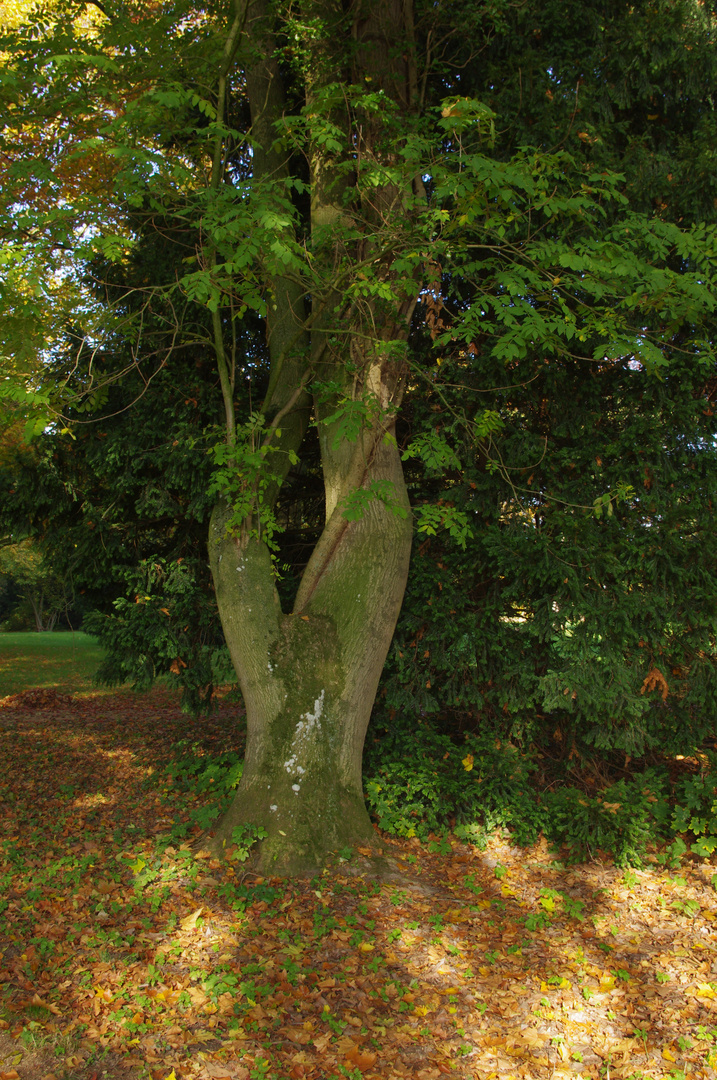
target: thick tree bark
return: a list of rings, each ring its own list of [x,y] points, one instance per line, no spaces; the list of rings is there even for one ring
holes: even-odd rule
[[[264,828],[268,835],[261,845],[258,864],[264,873],[312,873],[340,848],[370,843],[373,833],[363,799],[361,763],[364,739],[378,683],[402,601],[408,569],[412,528],[396,445],[380,443],[366,478],[391,480],[404,518],[378,500],[372,500],[360,520],[343,522],[335,533],[332,524],[341,511],[338,506],[326,526],[332,541],[320,565],[306,569],[315,573],[312,588],[299,608],[289,615],[281,614],[268,549],[255,538],[240,540],[227,535],[221,509],[216,510],[210,529],[210,555],[222,623],[241,686],[247,713],[247,744],[243,776],[236,796],[210,844],[218,855],[232,842],[233,827],[248,822]]]

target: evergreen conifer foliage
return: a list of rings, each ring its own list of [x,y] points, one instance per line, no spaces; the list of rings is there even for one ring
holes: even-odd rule
[[[488,594],[500,587],[521,687],[545,709],[588,698],[597,679],[602,710],[634,729],[644,712],[638,691],[619,682],[610,705],[597,675],[581,683],[589,650],[600,647],[616,574],[615,537],[632,533],[649,566],[636,565],[620,602],[633,600],[646,574],[654,582],[698,540],[706,520],[695,505],[682,547],[650,555],[650,539],[671,517],[644,482],[659,460],[668,473],[696,453],[687,386],[705,386],[713,371],[714,229],[657,218],[629,202],[622,173],[578,147],[504,138],[499,106],[470,84],[484,46],[487,67],[515,30],[500,5],[456,5],[455,18],[434,5],[399,3],[272,5],[256,0],[217,4],[108,2],[90,19],[63,0],[33,14],[2,43],[10,178],[0,213],[10,252],[32,261],[49,283],[74,274],[85,346],[64,382],[15,367],[2,392],[12,401],[40,410],[33,427],[78,425],[83,409],[98,420],[121,362],[98,376],[95,357],[127,355],[130,377],[142,380],[147,356],[171,379],[180,349],[198,350],[197,376],[221,406],[220,422],[201,431],[213,470],[203,492],[213,505],[207,547],[218,611],[247,710],[247,756],[237,796],[211,842],[218,853],[231,853],[234,831],[250,824],[262,831],[258,865],[275,873],[313,869],[340,847],[374,840],[362,793],[361,754],[373,700],[403,599],[414,527],[403,461],[425,478],[413,508],[418,534],[454,544],[450,557],[478,541],[485,568],[474,586]],[[294,594],[276,590],[278,533],[312,428],[319,439],[324,519]],[[665,417],[679,397],[681,364],[686,367],[685,438],[673,431],[630,470],[625,467],[632,401],[645,401],[644,419]],[[174,249],[173,273],[134,282],[126,269],[153,228]],[[126,290],[87,288],[82,274],[100,258],[123,269]],[[612,635],[616,656],[636,647],[655,660],[659,634],[645,618],[644,646]],[[482,25],[474,55],[466,52],[467,31]],[[593,430],[606,439],[606,453],[592,454]],[[655,601],[654,626],[673,609]],[[244,387],[253,374],[264,392],[250,396]],[[162,326],[162,354],[150,333]],[[162,400],[151,379],[145,398]]]

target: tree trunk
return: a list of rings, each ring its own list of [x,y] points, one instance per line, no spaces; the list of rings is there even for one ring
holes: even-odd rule
[[[312,873],[339,849],[372,842],[373,833],[362,792],[362,749],[376,690],[404,594],[412,535],[409,504],[393,428],[407,372],[405,344],[420,285],[410,274],[402,282],[392,270],[396,239],[391,214],[397,204],[409,223],[395,180],[368,186],[368,196],[349,188],[358,147],[363,161],[394,158],[395,148],[368,114],[357,121],[351,109],[325,102],[322,97],[341,69],[352,67],[356,83],[387,92],[397,105],[407,106],[403,16],[409,0],[374,1],[352,17],[335,0],[317,0],[309,7],[319,27],[303,90],[309,109],[343,132],[351,169],[338,165],[323,143],[323,120],[316,119],[317,138],[309,144],[311,260],[267,282],[267,342],[271,371],[262,413],[272,450],[263,485],[235,536],[227,532],[228,509],[223,503],[215,511],[210,528],[210,559],[223,630],[242,689],[247,715],[247,744],[243,778],[233,803],[210,842],[218,856],[231,846],[235,827],[253,823],[268,834],[258,847],[257,864],[266,873]],[[303,575],[292,614],[281,613],[270,554],[260,537],[257,505],[270,510],[305,434],[312,409],[319,427],[327,522]],[[242,26],[246,37],[245,77],[252,122],[252,182],[281,201],[293,159],[275,132],[287,109],[274,31],[275,11],[265,0],[234,0],[236,16],[223,53],[228,66]],[[227,369],[220,342],[216,353],[220,372]],[[364,291],[370,264],[376,291]],[[351,434],[340,418],[353,408]],[[231,404],[227,413],[230,444],[233,428]],[[218,188],[222,177],[216,168],[211,182]]]
[[[255,537],[243,540],[227,535],[224,523],[226,512],[217,508],[210,527],[210,557],[223,629],[240,681],[247,714],[247,741],[244,771],[235,799],[209,844],[218,856],[231,844],[233,827],[249,822],[266,830],[256,864],[263,873],[294,874],[315,872],[334,851],[372,842],[373,833],[362,792],[362,749],[375,694],[404,593],[410,553],[412,529],[399,455],[394,443],[380,443],[363,480],[386,479],[392,482],[398,504],[390,507],[372,498],[359,520],[346,521],[339,503],[332,512],[303,579],[311,583],[300,590],[293,614],[281,614],[268,549]]]

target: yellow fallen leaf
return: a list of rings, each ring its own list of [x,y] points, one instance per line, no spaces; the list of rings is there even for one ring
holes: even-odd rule
[[[468,753],[465,758],[462,759],[463,768],[467,771],[473,770],[474,758],[472,754]]]
[[[446,922],[456,923],[466,921],[471,917],[469,915],[465,909],[454,908],[446,910],[444,918]]]
[[[666,1060],[674,1063],[677,1060],[675,1056],[669,1048],[665,1047],[662,1052],[662,1057]]]
[[[358,949],[363,952],[373,951],[375,947],[373,944],[366,942],[360,942],[358,945]]]
[[[708,983],[703,983],[698,985],[698,988],[696,992],[696,996],[702,998],[714,999],[716,995],[714,987]]]
[[[414,1013],[419,1016],[426,1016],[429,1011],[428,1007],[423,1005],[419,1005],[414,1008]]]
[[[204,910],[201,906],[197,910],[180,921],[180,928],[186,931],[195,928],[197,920]]]

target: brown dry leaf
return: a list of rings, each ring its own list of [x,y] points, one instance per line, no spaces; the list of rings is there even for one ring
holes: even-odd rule
[[[540,1032],[534,1028],[527,1028],[520,1032],[520,1040],[532,1048],[541,1048],[549,1039],[549,1035]]]
[[[242,1065],[234,1064],[228,1064],[212,1061],[205,1061],[201,1070],[197,1075],[199,1080],[247,1080],[250,1074],[248,1069]]]
[[[659,688],[663,702],[667,699],[669,692],[669,687],[666,679],[659,669],[653,665],[644,680],[640,692],[643,694]]]
[[[281,1031],[282,1035],[294,1043],[300,1045],[304,1045],[308,1044],[310,1040],[310,1036],[308,1032],[302,1028],[292,1025],[282,1026]]]
[[[41,1007],[49,1011],[55,1015],[61,1015],[61,1010],[55,1005],[45,1001],[36,993],[35,993],[29,1004]]]
[[[187,992],[192,1001],[195,1006],[200,1007],[205,1006],[209,999],[205,992],[197,987],[190,987]]]
[[[352,1049],[346,1052],[346,1057],[351,1063],[362,1071],[372,1068],[375,1064],[377,1059],[377,1054],[373,1052],[367,1052],[363,1051],[358,1047],[354,1046]]]

